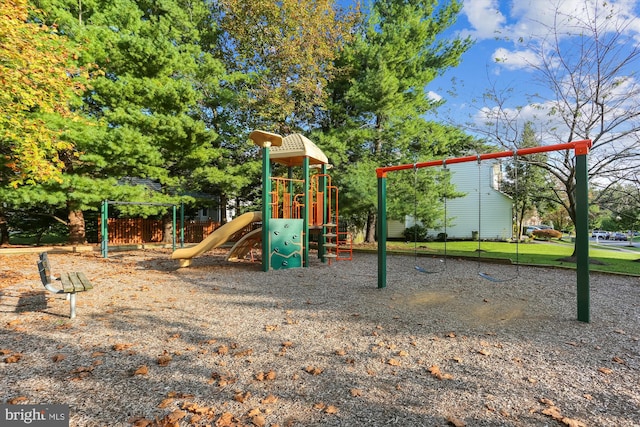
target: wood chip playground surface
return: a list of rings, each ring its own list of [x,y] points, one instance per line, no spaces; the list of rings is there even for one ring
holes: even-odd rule
[[[69,302],[43,289],[36,266],[37,253],[0,255],[0,404],[69,404],[71,426],[523,426],[640,426],[640,279],[595,273],[591,274],[591,324],[576,321],[576,271],[521,266],[515,279],[497,284],[478,277],[480,269],[496,277],[514,277],[516,267],[449,259],[444,264],[421,260],[426,270],[444,270],[434,274],[417,273],[412,256],[388,256],[387,289],[377,289],[377,255],[355,252],[354,260],[322,265],[314,256],[309,268],[261,272],[259,264],[225,262],[224,252],[213,251],[195,259],[191,267],[180,270],[165,249],[112,252],[107,260],[96,253],[49,253],[54,275],[67,271],[83,271],[95,286],[77,297],[77,319],[69,320]]]

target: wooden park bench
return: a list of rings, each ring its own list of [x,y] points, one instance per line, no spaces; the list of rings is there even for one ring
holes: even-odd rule
[[[76,293],[86,291],[94,288],[83,272],[65,272],[61,274],[59,279],[63,288],[61,290],[53,285],[54,279],[51,273],[51,269],[47,253],[43,251],[39,256],[37,263],[40,276],[44,287],[49,291],[55,294],[65,294],[70,303],[70,319],[76,318]]]

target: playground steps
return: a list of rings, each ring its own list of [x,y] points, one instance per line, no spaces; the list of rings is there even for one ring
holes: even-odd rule
[[[323,245],[325,252],[323,258],[328,260],[330,264],[332,260],[352,260],[352,238],[350,233],[337,231],[337,224],[333,223],[327,223],[322,226],[329,230],[328,232],[323,234],[325,241]],[[340,239],[341,235],[344,235],[344,239]]]

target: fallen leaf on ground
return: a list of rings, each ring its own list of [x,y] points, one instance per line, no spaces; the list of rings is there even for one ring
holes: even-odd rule
[[[613,370],[609,368],[600,367],[602,368],[598,368],[598,371],[603,374],[608,375],[612,374],[613,372]]]
[[[65,359],[65,355],[61,354],[56,354],[52,357],[52,361],[55,363],[59,362]]]
[[[271,371],[264,373],[266,372],[259,372],[255,377],[256,380],[260,381],[275,380],[277,376],[275,372],[272,369]]]
[[[235,426],[235,420],[234,415],[228,412],[225,412],[216,420],[215,425],[217,427],[230,427]]]
[[[240,392],[236,393],[233,398],[236,401],[240,403],[244,403],[246,399],[248,399],[251,395],[251,393],[247,391],[247,392],[244,393]]]
[[[392,358],[388,360],[387,363],[392,366],[400,366],[401,364],[402,363],[398,360]]]
[[[168,422],[172,423],[176,423],[181,420],[187,416],[187,412],[177,409],[176,410],[169,414],[165,417]]]
[[[147,375],[148,373],[148,368],[146,365],[142,365],[134,371],[133,375]]]
[[[172,361],[172,357],[169,355],[160,355],[157,360],[157,364],[164,367],[170,365],[168,364]]]
[[[167,398],[166,398],[156,407],[161,408],[165,408],[167,407],[174,402],[175,399],[171,397]]]
[[[263,404],[271,404],[275,403],[278,399],[277,397],[272,394],[271,394],[262,399],[261,402]]]
[[[257,427],[264,427],[266,423],[266,422],[265,418],[261,415],[257,415],[253,417],[252,418],[252,424],[256,426]]]
[[[20,361],[22,357],[22,354],[20,353],[15,353],[11,355],[5,358],[4,357],[4,362],[8,364],[11,363],[16,363]]]
[[[441,372],[440,368],[436,365],[432,365],[428,370],[433,376],[440,380],[446,380],[451,379],[454,377],[450,374],[446,374]]]
[[[325,413],[330,414],[337,414],[338,412],[338,408],[332,405],[330,405],[325,409]]]
[[[307,366],[305,369],[306,372],[312,375],[320,375],[323,371],[323,369],[311,366]]]
[[[349,390],[351,391],[350,392],[353,397],[358,397],[362,396],[363,392],[361,389],[353,388]]]
[[[133,346],[133,344],[127,343],[117,343],[112,346],[112,349],[116,351],[122,351],[128,349]]]

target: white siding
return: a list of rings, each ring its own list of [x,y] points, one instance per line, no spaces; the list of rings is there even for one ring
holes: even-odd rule
[[[447,232],[448,238],[471,239],[473,231],[480,231],[480,239],[507,239],[512,237],[512,199],[494,188],[500,181],[500,167],[497,161],[482,161],[479,166],[477,162],[472,162],[449,165],[451,173],[451,182],[455,187],[455,192],[464,193],[466,196],[447,200]],[[444,230],[430,230],[430,234],[436,235]],[[481,187],[481,194],[477,193]],[[479,205],[481,209],[479,214]]]
[[[401,221],[393,220],[387,220],[387,238],[395,238],[395,239],[404,237],[405,224]]]

